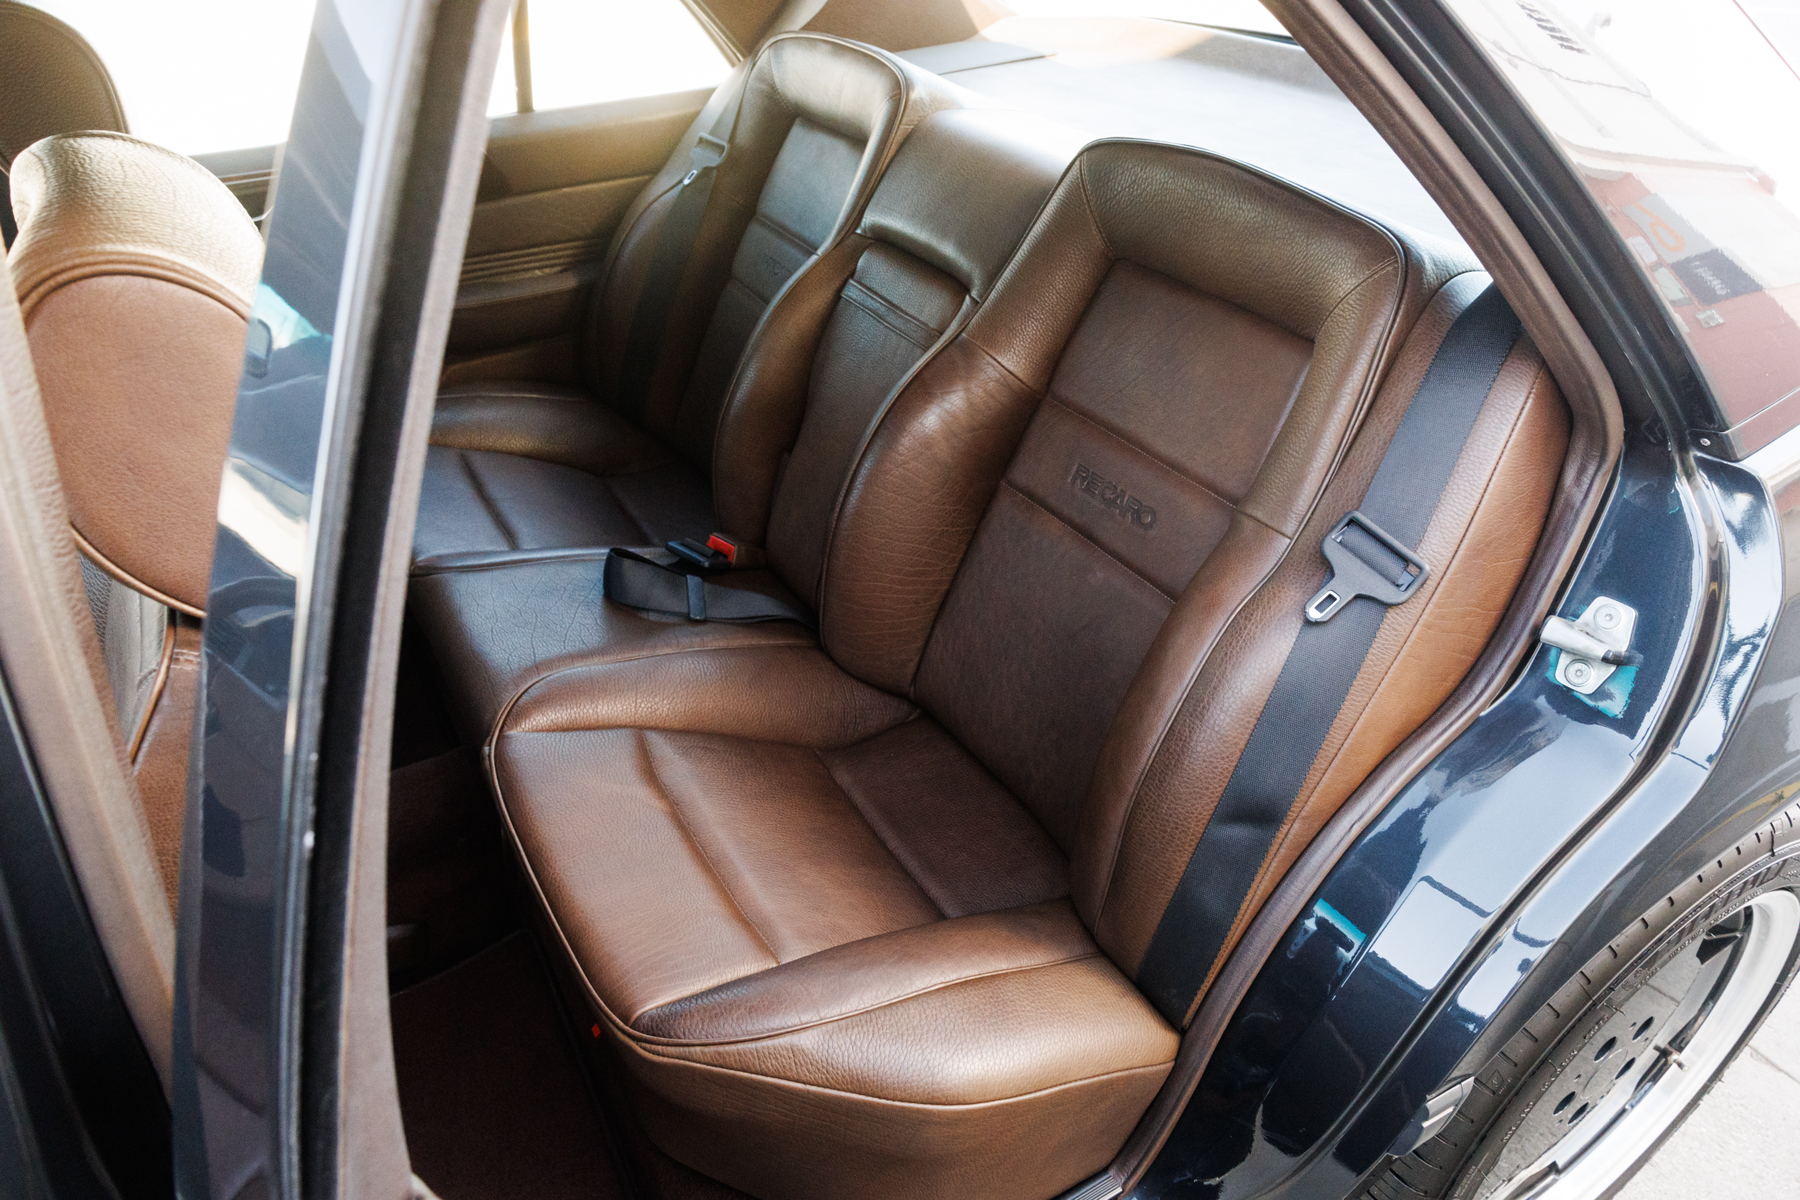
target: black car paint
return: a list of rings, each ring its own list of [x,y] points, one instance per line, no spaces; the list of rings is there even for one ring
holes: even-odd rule
[[[296,568],[291,550],[221,522],[215,548],[203,649],[198,789],[190,784],[190,830],[198,829],[199,869],[186,871],[180,907],[175,1018],[176,1180],[180,1195],[233,1197],[248,1186],[270,1196],[298,1196],[301,985],[305,929],[300,914],[306,892],[317,754],[292,750],[317,741],[317,701],[294,676],[296,631],[308,644],[329,615],[303,589],[311,562]],[[253,326],[277,299],[309,324],[312,334],[247,352],[226,470],[311,538],[320,538],[312,511],[321,448],[328,433],[344,276],[373,84],[332,3],[318,7],[269,231]]]
[[[1785,746],[1800,643],[1786,645],[1787,670],[1758,672],[1785,598],[1780,534],[1762,480],[1738,465],[1700,458],[1684,476],[1667,450],[1641,443],[1623,461],[1612,495],[1559,612],[1572,618],[1600,594],[1640,610],[1634,645],[1644,656],[1621,714],[1612,717],[1555,682],[1549,648],[1538,647],[1511,688],[1396,798],[1337,864],[1263,969],[1229,1025],[1171,1139],[1133,1197],[1344,1196],[1356,1191],[1429,1095],[1480,1068],[1577,966],[1705,859],[1772,815],[1789,795],[1772,782],[1800,777],[1800,756]],[[1730,738],[1748,711],[1755,744],[1740,754]],[[1783,752],[1771,763],[1769,732],[1780,725]]]

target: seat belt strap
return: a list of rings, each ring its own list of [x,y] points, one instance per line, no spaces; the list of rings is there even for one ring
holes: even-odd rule
[[[674,198],[658,230],[644,282],[635,305],[624,348],[618,395],[623,408],[641,418],[660,353],[669,316],[712,192],[717,170],[727,155],[747,85],[748,67],[735,83],[733,93],[707,132],[700,134],[690,153],[690,170],[676,187]]]
[[[603,571],[603,594],[607,599],[639,610],[685,616],[694,621],[719,621],[739,623],[790,620],[812,629],[817,625],[813,614],[797,603],[750,589],[723,586],[713,582],[677,555],[673,564],[663,564],[627,548],[610,548]]]
[[[1518,319],[1492,284],[1451,325],[1412,399],[1359,509],[1341,519],[1323,541],[1332,576],[1305,607],[1304,619],[1263,710],[1167,906],[1137,972],[1137,983],[1166,1019],[1180,1029],[1219,957],[1238,915],[1374,643],[1388,607],[1413,596],[1429,568],[1414,554],[1496,378],[1520,333]]]

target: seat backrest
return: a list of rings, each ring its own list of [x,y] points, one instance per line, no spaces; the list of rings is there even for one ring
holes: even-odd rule
[[[882,171],[907,132],[931,111],[956,104],[951,87],[874,48],[819,34],[790,33],[770,39],[743,71],[741,89],[728,80],[621,221],[591,311],[583,352],[590,384],[600,397],[656,432],[702,467],[709,464],[721,404],[746,344],[770,302],[809,260],[853,229]],[[719,165],[703,216],[674,289],[666,322],[652,344],[633,334],[661,237],[691,167],[695,141],[721,123],[729,127],[729,149]],[[629,395],[628,357],[648,344],[654,345],[654,363],[641,394]]]
[[[125,751],[171,907],[178,878],[190,725],[198,674],[199,622],[206,602],[221,480],[262,242],[249,218],[224,185],[192,160],[122,133],[53,135],[30,146],[14,162],[12,201],[20,230],[10,260],[74,541],[81,553],[88,591]]]
[[[1403,240],[1365,218],[1252,170],[1196,151],[1132,142],[1099,142],[1078,156],[990,297],[960,334],[901,390],[861,457],[836,515],[821,582],[821,639],[834,660],[857,676],[918,702],[1020,799],[1070,858],[1072,895],[1100,945],[1140,985],[1149,944],[1224,790],[1327,569],[1319,543],[1362,496],[1443,332],[1487,282],[1468,257]],[[1268,854],[1225,905],[1242,926],[1310,837],[1365,775],[1446,698],[1492,633],[1535,545],[1566,444],[1566,411],[1529,343],[1520,341],[1498,376],[1419,549],[1434,568],[1414,600],[1392,608],[1305,785],[1271,824]],[[1172,1022],[1189,1020],[1192,1007],[1163,1008]]]
[[[9,246],[15,234],[9,199],[4,190],[14,157],[36,141],[55,134],[91,130],[129,132],[125,115],[110,74],[87,41],[67,24],[35,8],[8,0],[0,0],[0,222]]]
[[[794,592],[814,604],[834,513],[858,458],[897,389],[969,322],[1083,141],[1082,134],[1016,112],[998,109],[952,109],[929,116],[912,132],[885,173],[856,232],[844,238],[801,275],[771,309],[746,353],[721,419],[714,457],[714,495],[721,528],[750,543],[766,545],[771,564]]]
[[[1409,255],[1392,236],[1366,219],[1240,166],[1198,152],[1142,143],[1100,142],[1081,153],[985,307],[898,399],[860,462],[833,537],[823,588],[822,635],[829,653],[856,675],[919,700],[1036,813],[1065,851],[1072,850],[1080,802],[1109,724],[1156,633],[1189,586],[1246,596],[1292,542],[1368,399],[1411,291]]]
[[[260,266],[263,244],[248,216],[222,183],[191,159],[120,133],[84,133],[54,136],[29,147],[13,164],[13,204],[20,231],[10,261],[74,529],[84,554],[125,585],[193,616],[205,606],[220,482],[241,366],[246,323]]]

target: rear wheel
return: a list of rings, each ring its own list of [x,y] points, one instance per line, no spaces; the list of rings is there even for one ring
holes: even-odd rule
[[[1583,966],[1479,1075],[1472,1093],[1444,1131],[1386,1172],[1366,1193],[1378,1197],[1443,1196],[1461,1200],[1589,1200],[1610,1194],[1629,1179],[1696,1106],[1780,998],[1800,963],[1800,810],[1791,810],[1737,846],[1652,909]],[[1778,832],[1782,849],[1770,853]]]

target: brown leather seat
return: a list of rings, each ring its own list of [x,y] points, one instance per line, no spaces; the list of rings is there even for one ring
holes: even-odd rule
[[[632,1079],[651,1135],[675,1158],[759,1196],[1050,1196],[1106,1165],[1163,1082],[1179,1035],[1134,986],[1149,942],[1325,573],[1319,541],[1363,493],[1444,331],[1486,281],[1324,201],[1199,152],[1113,141],[1083,152],[981,310],[893,398],[832,504],[822,556],[788,552],[776,521],[768,545],[775,572],[819,607],[821,643],[775,637],[570,664],[546,673],[509,702],[489,743],[492,783],[544,912]],[[1376,762],[1445,697],[1489,636],[1535,542],[1566,444],[1566,415],[1535,351],[1520,342],[1499,374],[1420,547],[1436,568],[1413,600],[1392,610],[1240,913],[1239,929],[1311,834]]]
[[[219,180],[190,159],[123,134],[98,132],[51,136],[27,148],[12,164],[12,202],[20,233],[9,257],[65,495],[124,739],[171,904],[177,880],[191,721],[220,485],[241,369],[246,323],[262,257],[262,241],[242,207]]]
[[[895,389],[952,340],[992,292],[995,281],[1083,140],[1078,134],[1007,109],[951,109],[926,118],[910,136],[888,168],[859,226],[800,275],[771,308],[749,346],[723,408],[715,455],[720,527],[751,547],[769,547],[776,570],[733,574],[738,585],[797,594],[812,606],[840,494]],[[812,641],[798,625],[695,624],[626,608],[602,599],[603,551],[445,554],[417,566],[408,601],[426,629],[445,675],[452,714],[468,742],[485,740],[501,707],[527,681],[551,667],[705,645]]]
[[[593,302],[583,348],[588,390],[502,382],[447,387],[439,398],[414,544],[419,564],[459,552],[647,544],[711,532],[715,429],[742,352],[767,307],[801,268],[854,228],[882,170],[910,129],[931,112],[954,103],[948,86],[875,49],[828,36],[794,33],[771,38],[749,66],[730,142],[676,289],[645,389],[633,395],[629,366],[642,294],[666,281],[650,279],[665,222],[690,166],[690,149],[734,93],[725,86],[624,217]]]

